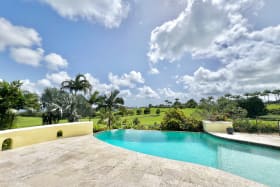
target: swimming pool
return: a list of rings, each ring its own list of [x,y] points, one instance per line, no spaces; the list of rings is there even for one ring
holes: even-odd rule
[[[190,162],[216,168],[259,182],[271,186],[280,186],[280,150],[267,147],[231,141],[215,137],[205,133],[179,132],[157,131],[125,130],[111,130],[98,133],[94,136],[97,138],[108,143],[131,150],[147,154],[183,161]]]

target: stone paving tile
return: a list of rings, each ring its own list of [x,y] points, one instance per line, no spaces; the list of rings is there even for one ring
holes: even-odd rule
[[[68,186],[66,187],[91,186],[147,186],[151,187],[156,186],[235,186],[241,187],[246,186],[262,186],[262,185],[234,175],[215,169],[185,162],[176,161],[134,152],[107,144],[91,136],[80,136],[82,137],[67,138],[38,144],[7,151],[0,152],[0,187],[27,186],[54,187]]]

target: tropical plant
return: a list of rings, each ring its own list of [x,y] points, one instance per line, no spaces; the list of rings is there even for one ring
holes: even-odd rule
[[[24,96],[20,88],[23,84],[19,81],[14,81],[10,83],[5,81],[0,81],[0,129],[7,129],[12,128],[14,122],[16,118],[16,110],[24,108]]]
[[[185,105],[186,108],[196,108],[198,106],[197,102],[193,99],[191,99],[187,101]]]
[[[119,90],[113,90],[115,91],[110,91],[112,92],[108,95],[104,95],[99,97],[98,106],[99,109],[104,109],[100,112],[103,113],[104,113],[106,118],[108,119],[107,125],[110,129],[111,128],[114,117],[114,113],[113,112],[114,110],[120,108],[122,105],[123,107],[124,102],[123,98],[119,97],[118,96],[120,92]]]
[[[89,91],[90,91],[92,87],[90,83],[83,74],[78,74],[75,78],[74,80],[66,80],[61,83],[61,89],[65,90],[69,90],[70,93],[76,95],[79,91],[83,91],[85,94]]]
[[[43,111],[44,112],[42,116],[43,124],[49,124],[58,123],[59,121],[63,116],[64,115],[62,114],[67,115],[66,112],[67,108],[69,108],[69,94],[56,88],[46,88],[43,92],[41,98],[42,107]]]

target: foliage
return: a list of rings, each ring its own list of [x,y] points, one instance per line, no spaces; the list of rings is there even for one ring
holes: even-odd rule
[[[242,119],[237,119],[239,120],[235,120],[233,124],[234,130],[237,132],[241,132],[258,133],[274,133],[279,132],[278,125],[276,121],[274,122],[259,120],[256,123],[256,120]]]
[[[14,81],[10,83],[5,81],[0,81],[0,129],[7,129],[12,128],[13,124],[14,123],[16,118],[15,109],[20,109],[24,107],[24,96],[20,88],[22,84],[20,81]]]
[[[183,112],[182,110],[174,108],[175,109],[170,109],[170,110],[166,112],[160,127],[163,130],[177,130],[196,131],[201,131],[202,129],[202,121],[194,119],[195,118],[187,118]]]
[[[93,124],[93,132],[97,132],[106,130],[107,128],[101,125],[97,124]]]
[[[39,100],[39,96],[37,94],[29,92],[30,91],[23,91],[24,103],[24,108],[29,111],[34,112],[39,110],[40,108]]]
[[[78,74],[75,78],[74,80],[66,80],[61,83],[61,89],[65,90],[69,90],[70,93],[76,95],[80,91],[84,91],[82,92],[87,93],[91,88],[92,87],[88,80],[86,79],[85,75],[81,74]]]
[[[151,113],[151,109],[149,108],[145,108],[144,110],[144,114],[150,114]]]
[[[141,115],[142,113],[142,109],[140,108],[136,110],[136,113],[137,115]]]
[[[133,124],[134,126],[138,126],[140,123],[140,121],[137,117],[133,119]]]
[[[186,108],[195,108],[199,105],[198,104],[194,99],[191,99],[187,101],[185,105]]]
[[[107,122],[108,127],[111,128],[112,124],[113,123],[115,119],[115,114],[114,116],[113,110],[118,109],[122,106],[123,106],[124,102],[123,98],[119,97],[118,96],[120,92],[119,90],[114,90],[108,95],[104,95],[99,97],[98,106],[99,109],[103,109],[101,112],[104,118],[105,117],[108,119]]]
[[[156,109],[156,114],[159,115],[160,115],[160,111],[161,112],[159,108]]]
[[[69,94],[56,88],[46,88],[43,92],[41,97],[41,101],[43,110],[42,118],[43,124],[49,124],[58,123],[61,118],[62,118],[63,114],[63,112],[66,113],[62,110],[66,108],[66,104],[65,102],[69,96]]]
[[[247,110],[248,114],[247,115],[248,117],[253,118],[257,116],[264,115],[267,113],[266,110],[265,106],[262,100],[257,97],[251,97],[247,99],[241,99],[238,101],[238,105],[243,108]]]

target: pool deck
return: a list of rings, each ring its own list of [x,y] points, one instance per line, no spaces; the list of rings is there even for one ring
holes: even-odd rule
[[[7,151],[0,152],[0,187],[29,186],[38,186],[42,187],[47,186],[55,187],[66,186],[163,186],[236,186],[240,187],[245,186],[263,186],[252,181],[215,169],[194,164],[166,159],[134,152],[107,144],[95,138],[91,135],[68,138],[51,141]]]
[[[222,133],[210,132],[212,135],[227,139],[235,140],[240,141],[251,143],[259,144],[264,145],[275,147],[280,149],[280,138],[279,134],[257,134],[239,133],[235,133],[232,135],[226,133]]]

